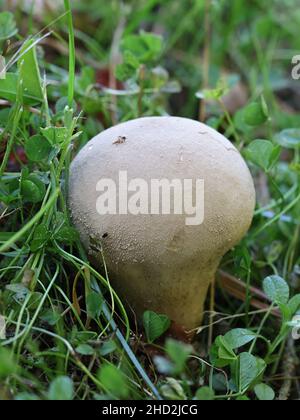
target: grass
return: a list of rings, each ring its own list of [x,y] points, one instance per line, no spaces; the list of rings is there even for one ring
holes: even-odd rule
[[[20,3],[10,25],[0,31],[0,48],[6,56],[8,76],[0,84],[0,223],[0,399],[194,399],[275,399],[299,398],[298,342],[290,339],[292,329],[298,328],[294,317],[300,309],[299,286],[299,217],[300,185],[299,154],[300,146],[299,117],[285,92],[297,92],[297,84],[291,80],[289,62],[274,59],[284,49],[298,51],[297,30],[300,18],[293,7],[293,1],[285,1],[285,13],[281,12],[281,1],[253,2],[246,12],[241,1],[212,3],[208,1],[133,1],[124,4],[120,2],[82,3],[65,0],[58,11],[54,6],[41,15],[22,11]],[[199,330],[193,345],[165,337],[165,326],[158,316],[149,311],[143,332],[130,321],[123,304],[111,286],[107,272],[100,273],[92,267],[71,223],[66,198],[70,163],[78,150],[100,131],[116,123],[140,116],[173,114],[196,119],[200,116],[236,143],[249,165],[257,184],[258,198],[253,226],[244,241],[224,258],[221,269],[240,279],[233,284],[221,274],[208,304],[204,324]],[[248,92],[246,102],[232,110],[223,97],[241,82]],[[211,33],[209,38],[201,29],[205,22]],[[204,98],[205,108],[200,107],[199,97]],[[115,61],[115,48],[122,52]],[[285,362],[292,359],[292,367]]]

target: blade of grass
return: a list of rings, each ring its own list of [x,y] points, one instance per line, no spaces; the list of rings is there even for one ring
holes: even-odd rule
[[[8,249],[25,235],[30,229],[51,207],[55,202],[61,190],[57,189],[52,195],[46,205],[42,207],[28,223],[22,228],[17,232],[7,241],[1,246],[0,247],[0,254]]]
[[[75,43],[74,30],[72,12],[71,7],[70,0],[64,0],[65,9],[67,14],[68,23],[69,37],[69,73],[68,96],[68,104],[70,109],[72,108],[73,104],[74,95],[75,75]]]

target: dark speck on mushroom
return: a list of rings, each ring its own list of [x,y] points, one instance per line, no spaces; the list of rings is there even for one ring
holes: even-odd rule
[[[118,136],[117,140],[114,141],[113,144],[121,144],[125,143],[126,139],[126,136]]]

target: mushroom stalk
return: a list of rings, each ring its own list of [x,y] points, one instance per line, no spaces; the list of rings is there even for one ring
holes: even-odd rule
[[[158,266],[148,268],[144,266],[137,268],[135,264],[124,267],[126,271],[126,277],[122,276],[122,281],[114,281],[120,277],[120,273],[117,271],[113,273],[113,281],[119,294],[134,312],[137,319],[141,320],[144,312],[149,309],[158,313],[166,314],[176,325],[181,326],[188,331],[201,325],[203,316],[203,309],[209,287],[214,278],[217,266],[209,272],[200,265],[196,266],[192,263],[191,267],[183,266],[173,267]],[[133,287],[132,282],[133,277],[139,279],[139,283]]]

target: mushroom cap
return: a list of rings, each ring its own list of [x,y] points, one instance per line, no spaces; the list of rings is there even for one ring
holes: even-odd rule
[[[252,220],[255,204],[255,191],[251,175],[245,162],[235,147],[223,136],[209,126],[189,119],[174,117],[146,117],[122,123],[104,131],[90,141],[79,153],[71,165],[69,192],[69,203],[73,220],[80,233],[82,241],[88,250],[91,245],[91,238],[101,241],[106,258],[110,265],[124,263],[148,264],[180,266],[196,259],[201,260],[203,266],[217,264],[222,256],[242,239],[249,228]],[[113,179],[118,186],[119,178],[119,171],[127,171],[128,180],[141,178],[149,183],[154,179],[182,180],[187,179],[203,179],[205,187],[204,214],[204,222],[197,226],[186,226],[186,214],[155,215],[151,214],[99,215],[96,209],[96,203],[100,193],[95,189],[98,181],[104,178]]]

